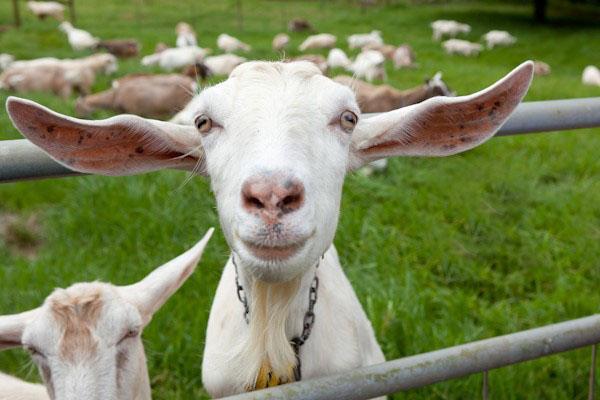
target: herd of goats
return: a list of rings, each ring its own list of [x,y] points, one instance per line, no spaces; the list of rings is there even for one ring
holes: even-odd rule
[[[59,59],[51,57],[17,61],[9,54],[0,54],[0,89],[18,93],[37,91],[48,92],[67,98],[75,92],[80,94],[76,104],[76,113],[80,116],[89,116],[94,110],[105,109],[147,117],[167,119],[184,108],[198,88],[196,81],[210,75],[226,77],[239,65],[249,60],[234,53],[251,51],[251,46],[223,32],[217,39],[217,46],[224,54],[210,55],[212,49],[199,47],[195,31],[189,24],[182,22],[176,25],[176,47],[169,47],[162,42],[157,45],[154,53],[140,59],[143,66],[156,66],[171,73],[164,74],[134,73],[114,80],[110,89],[96,94],[89,94],[97,74],[111,74],[117,70],[117,58],[136,57],[141,47],[136,39],[101,40],[84,30],[73,27],[70,22],[62,22],[58,28],[67,35],[69,44],[75,51],[103,49],[107,52],[76,59]],[[332,77],[335,81],[351,87],[363,112],[384,112],[420,102],[431,97],[453,95],[438,73],[422,85],[406,90],[399,90],[387,84],[375,85],[369,83],[376,79],[386,80],[385,61],[391,60],[395,69],[416,67],[415,53],[409,44],[397,46],[384,44],[380,31],[350,35],[347,39],[349,49],[361,49],[353,61],[342,49],[336,47],[337,37],[326,32],[308,36],[298,48],[302,52],[317,49],[330,49],[327,57],[317,54],[304,54],[287,61],[304,60],[312,62],[325,74],[333,68],[342,68],[353,74]],[[470,34],[471,26],[451,20],[438,20],[430,24],[436,41],[448,38],[441,45],[448,54],[475,56],[483,50],[483,45],[456,38],[459,34]],[[64,6],[58,2],[28,1],[28,9],[39,18],[52,17],[63,21]],[[482,36],[488,49],[512,45],[518,40],[507,31],[493,30]],[[600,70],[594,66],[586,66],[582,76],[583,84],[600,85]],[[285,33],[278,33],[271,42],[274,51],[283,52],[290,43],[290,37]],[[307,20],[295,19],[287,24],[290,32],[315,31]],[[535,75],[548,75],[551,70],[549,65],[541,61],[535,61]]]

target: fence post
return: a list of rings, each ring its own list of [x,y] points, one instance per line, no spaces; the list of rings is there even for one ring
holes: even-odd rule
[[[76,23],[76,19],[74,1],[76,0],[68,0],[69,8],[70,19],[73,24],[75,24]]]
[[[13,10],[15,26],[20,28],[21,22],[19,10],[18,0],[12,0]]]

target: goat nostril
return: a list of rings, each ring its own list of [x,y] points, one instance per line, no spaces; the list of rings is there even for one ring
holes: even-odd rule
[[[281,201],[282,205],[286,206],[291,204],[297,201],[299,196],[295,195],[290,195],[288,196],[287,196]]]
[[[265,206],[258,198],[250,196],[246,198],[247,203],[252,207],[258,209],[263,209]]]

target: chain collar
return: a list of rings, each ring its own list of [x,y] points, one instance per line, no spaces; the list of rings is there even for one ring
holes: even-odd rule
[[[296,366],[294,370],[294,376],[296,381],[300,381],[302,378],[301,370],[300,347],[309,339],[315,320],[314,307],[317,301],[318,297],[319,280],[317,275],[317,271],[321,260],[324,259],[324,253],[317,263],[315,269],[315,273],[309,289],[309,304],[303,320],[303,329],[302,334],[291,339],[291,344],[296,357]],[[235,270],[235,280],[237,297],[244,307],[244,318],[247,324],[249,324],[249,307],[245,291],[239,280],[238,266],[235,260],[235,253],[232,253],[232,260]]]

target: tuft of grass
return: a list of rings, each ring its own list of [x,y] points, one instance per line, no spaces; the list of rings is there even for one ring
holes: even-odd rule
[[[352,174],[346,181],[336,244],[344,267],[369,316],[388,359],[405,356],[595,313],[600,305],[600,140],[599,129],[498,139],[468,153],[444,159],[392,159],[388,172],[368,178]],[[526,101],[599,96],[598,88],[581,86],[580,75],[586,64],[600,64],[600,29],[592,23],[563,21],[554,25],[536,25],[531,22],[529,6],[496,2],[458,2],[417,5],[405,2],[363,9],[348,1],[312,2],[243,1],[243,31],[238,28],[234,1],[200,2],[189,0],[144,1],[92,0],[77,2],[77,25],[103,38],[137,37],[143,44],[142,54],[151,53],[158,40],[174,44],[174,25],[182,19],[195,26],[201,45],[215,48],[216,36],[227,31],[254,46],[250,58],[280,59],[269,47],[273,36],[284,29],[288,18],[308,18],[319,31],[335,33],[345,49],[345,35],[378,28],[390,44],[410,43],[417,53],[419,69],[388,72],[390,83],[399,88],[413,87],[440,70],[452,89],[464,94],[484,88],[525,59],[540,59],[552,65],[552,75],[535,79]],[[132,283],[194,243],[209,226],[219,226],[215,205],[208,182],[200,177],[180,188],[186,173],[167,171],[142,176],[113,178],[91,176],[12,184],[0,186],[0,212],[40,216],[43,244],[34,260],[20,257],[0,243],[0,315],[37,307],[53,288],[96,279],[122,284]],[[144,333],[155,399],[208,398],[202,387],[200,369],[208,311],[229,250],[221,234],[216,233],[195,275],[162,309]],[[589,349],[583,349],[490,372],[491,394],[497,398],[582,399],[586,397]],[[458,19],[474,27],[468,38],[475,41],[489,29],[506,29],[519,38],[516,46],[488,51],[473,59],[444,55],[439,44],[431,41],[430,22],[440,18]],[[0,33],[0,49],[22,59],[46,56],[73,57],[88,54],[72,52],[54,20],[37,21],[23,9],[23,28]],[[472,398],[480,396],[481,377],[474,376],[400,394],[394,398]],[[20,349],[0,353],[0,370],[37,381],[36,373],[26,372],[27,357]],[[74,114],[74,98],[66,102],[49,94],[33,93],[25,96],[66,114]],[[0,112],[0,139],[20,138],[4,112]],[[145,70],[136,59],[121,61],[118,76]],[[0,25],[10,22],[10,2],[0,2]],[[305,35],[294,33],[289,53],[292,57]],[[105,90],[113,77],[100,77],[93,90]],[[0,91],[1,103],[8,94]]]

